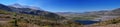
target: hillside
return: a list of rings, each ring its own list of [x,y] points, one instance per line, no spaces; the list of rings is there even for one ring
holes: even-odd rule
[[[13,12],[9,12],[4,10],[0,10],[0,27],[80,27],[81,25],[81,24],[70,21],[68,21],[65,23],[59,23],[55,21],[51,20],[49,20],[47,19],[46,21],[45,17],[41,16],[32,15],[28,14],[25,14]]]
[[[75,27],[79,27],[82,25],[71,21],[66,20],[65,17],[60,16],[54,13],[49,12],[45,11],[41,10],[43,11],[39,10],[35,10],[30,8],[18,8],[7,6],[0,4],[0,27],[73,27],[71,26]],[[31,11],[32,13],[33,14],[30,13]]]
[[[28,14],[33,15],[47,17],[44,19],[48,19],[59,20],[64,20],[66,18],[64,17],[63,17],[54,13],[46,11],[41,10],[37,10],[29,7],[20,8],[12,6],[8,6],[1,4],[0,5],[0,9],[7,11],[19,13]],[[18,3],[18,5],[19,5],[19,4]],[[20,4],[20,6],[21,6],[21,5]]]

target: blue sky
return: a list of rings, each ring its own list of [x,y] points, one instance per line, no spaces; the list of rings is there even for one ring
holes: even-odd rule
[[[82,12],[93,11],[106,10],[111,10],[116,8],[120,8],[120,0],[0,0],[1,5],[2,4],[9,5],[11,4],[18,3],[22,5],[34,6],[39,7],[43,10],[49,11],[52,12]]]

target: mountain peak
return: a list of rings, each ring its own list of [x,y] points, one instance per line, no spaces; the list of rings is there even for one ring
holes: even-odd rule
[[[28,8],[36,10],[39,10],[37,9],[42,10],[38,7],[30,6],[24,5],[18,4],[20,3],[16,3],[8,6],[11,6],[9,7],[21,8]]]
[[[14,3],[16,4],[11,4],[17,6],[22,6],[18,3]]]
[[[25,6],[18,3],[14,3],[16,4],[8,5],[10,6],[18,8],[27,8],[29,6]]]

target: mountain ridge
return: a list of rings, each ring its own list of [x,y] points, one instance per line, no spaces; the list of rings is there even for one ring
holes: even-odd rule
[[[60,16],[54,13],[42,10],[38,10],[32,9],[28,7],[29,8],[18,8],[10,6],[5,6],[7,5],[0,4],[0,9],[13,12],[26,14],[34,15],[47,17],[47,19],[51,19],[58,20],[62,20],[66,18],[61,16]]]

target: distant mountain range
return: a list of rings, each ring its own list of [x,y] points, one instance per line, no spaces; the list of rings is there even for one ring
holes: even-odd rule
[[[103,10],[99,11],[94,11],[81,13],[79,12],[80,13],[74,12],[56,12],[57,14],[64,15],[120,15],[119,12],[120,14],[120,8],[116,8],[118,9],[111,10],[107,10],[101,11]]]
[[[58,14],[62,16],[67,17],[69,20],[69,18],[75,20],[73,19],[81,20],[85,19],[86,20],[91,19],[89,20],[93,19],[92,20],[94,19],[99,20],[95,18],[98,18],[102,20],[106,20],[113,19],[112,17],[114,17],[114,18],[118,16],[120,16],[120,8],[117,8],[113,10],[106,10],[96,11],[86,12],[82,13],[70,12],[56,12],[56,14]],[[105,19],[105,18],[109,18],[110,19]],[[104,17],[103,18],[103,16],[104,16]]]

